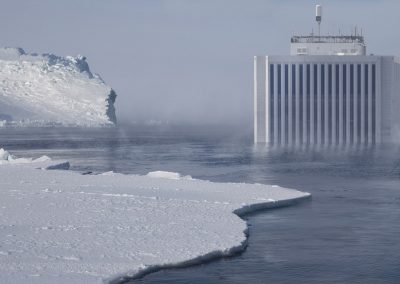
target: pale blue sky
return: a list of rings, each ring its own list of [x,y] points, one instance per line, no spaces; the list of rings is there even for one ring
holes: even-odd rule
[[[49,52],[61,55],[86,55],[93,71],[98,73],[118,92],[117,110],[120,121],[139,121],[153,119],[175,122],[251,125],[253,92],[252,87],[253,55],[270,54],[288,54],[290,37],[293,33],[308,34],[315,27],[314,4],[324,5],[322,31],[331,33],[348,32],[356,25],[363,28],[369,53],[400,55],[400,16],[400,0],[323,0],[319,1],[303,0],[101,0],[0,0],[0,46],[19,46],[30,52]]]

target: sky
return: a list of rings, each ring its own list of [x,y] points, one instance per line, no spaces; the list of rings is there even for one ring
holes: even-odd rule
[[[202,124],[251,126],[253,118],[253,55],[289,55],[290,37],[294,34],[308,34],[317,29],[315,21],[315,4],[323,4],[322,33],[337,34],[339,30],[343,33],[350,33],[356,24],[362,30],[366,39],[368,53],[388,55],[400,55],[400,16],[400,1],[395,0],[159,0],[0,0],[0,46],[21,47],[27,52],[52,53],[62,56],[84,54],[93,72],[98,73],[118,94],[116,106],[118,121],[132,123],[152,120],[177,124]]]

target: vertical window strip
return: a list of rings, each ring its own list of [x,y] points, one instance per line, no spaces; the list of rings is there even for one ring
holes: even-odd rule
[[[270,141],[274,141],[274,110],[275,112],[274,105],[274,64],[270,64],[269,76],[270,76],[269,80],[270,90],[269,96],[270,102],[269,106],[270,120],[269,129],[271,130],[269,131],[270,137]]]
[[[361,78],[361,64],[358,64],[357,67],[357,127],[357,141],[361,141],[361,99]]]
[[[372,139],[373,139],[372,143],[375,144],[376,144],[376,66],[374,63],[372,66]]]
[[[313,81],[314,90],[313,99],[314,97],[313,106],[313,111],[314,115],[313,120],[313,139],[315,144],[318,140],[317,136],[318,116],[318,64],[314,64],[313,66],[314,70],[314,76]]]
[[[353,144],[354,142],[354,64],[351,64],[350,67],[350,109],[350,143]]]
[[[303,133],[303,121],[304,117],[303,108],[304,99],[303,86],[303,64],[300,64],[299,67],[299,111],[299,137],[300,141],[302,141]]]
[[[338,144],[339,134],[339,95],[340,89],[339,79],[340,81],[339,72],[339,68],[340,68],[339,64],[336,64],[336,71],[335,69],[336,75],[336,83],[335,81],[336,86],[335,91],[336,89],[335,100],[335,109],[336,127],[335,131],[336,135],[336,139],[335,143],[336,145]]]
[[[307,73],[306,77],[307,87],[307,97],[306,106],[307,110],[306,115],[306,121],[307,129],[306,127],[307,144],[311,143],[310,142],[310,118],[311,114],[310,113],[310,109],[311,83],[311,69],[310,64],[307,64]]]
[[[321,64],[321,99],[320,103],[321,111],[321,140],[322,144],[325,144],[326,143],[325,138],[325,96],[325,65],[323,64]]]
[[[275,141],[278,141],[278,144],[281,144],[281,110],[282,94],[281,85],[282,87],[281,80],[282,80],[281,75],[282,74],[281,69],[281,64],[278,64],[277,76],[278,82],[277,81],[278,93],[277,95],[278,99],[277,106],[278,128],[278,139]]]
[[[285,64],[285,71],[284,69],[285,75],[285,100],[284,111],[285,123],[284,127],[285,141],[283,141],[283,144],[287,145],[288,143],[288,135],[289,129],[288,131],[289,110],[288,106],[289,104],[288,99],[289,93],[288,95],[289,87],[289,81],[288,77],[289,75],[289,71],[288,64]]]
[[[341,106],[343,109],[342,113],[343,115],[342,121],[343,141],[346,141],[347,137],[346,138],[347,132],[347,89],[347,68],[346,64],[344,64],[342,65],[343,71],[343,95],[343,102],[342,100],[343,105]]]
[[[331,132],[332,126],[332,96],[332,64],[329,64],[328,67],[328,129],[325,131],[329,131],[328,134],[328,140],[331,145],[332,143],[332,130]]]
[[[368,114],[369,116],[368,109],[368,95],[369,91],[368,84],[369,86],[368,73],[368,64],[366,64],[364,65],[365,71],[365,94],[363,94],[365,99],[364,100],[365,104],[364,113],[364,121],[365,121],[364,125],[365,133],[364,131],[365,137],[365,143],[369,143],[371,141],[368,141]]]
[[[296,65],[294,64],[292,64],[292,106],[291,113],[292,111],[292,129],[290,129],[290,130],[292,134],[292,141],[296,140],[295,139],[295,135],[296,131],[295,132],[296,124],[296,103],[297,105],[296,98]]]

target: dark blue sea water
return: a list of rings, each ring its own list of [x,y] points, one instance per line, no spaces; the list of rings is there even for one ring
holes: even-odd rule
[[[219,181],[276,184],[312,193],[312,200],[290,207],[261,212],[247,217],[250,227],[249,248],[241,255],[187,268],[163,270],[146,276],[130,283],[400,283],[400,148],[393,146],[374,148],[288,149],[274,149],[254,146],[250,135],[239,135],[235,129],[224,128],[144,127],[118,127],[120,128],[84,130],[70,129],[0,129],[0,145],[18,156],[33,156],[48,155],[53,158],[71,160],[72,170],[101,172],[112,170],[117,172],[142,174],[155,170],[175,171],[198,178]]]

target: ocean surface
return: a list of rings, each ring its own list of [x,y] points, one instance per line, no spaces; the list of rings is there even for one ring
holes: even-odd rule
[[[290,207],[259,212],[246,217],[250,227],[249,245],[246,251],[239,255],[185,268],[163,270],[128,283],[136,283],[400,283],[400,148],[388,145],[374,148],[353,147],[349,148],[316,148],[306,149],[257,147],[253,145],[251,134],[240,134],[236,129],[211,127],[132,126],[104,129],[0,129],[0,146],[20,157],[48,155],[54,159],[65,159],[71,162],[72,170],[98,173],[108,171],[141,174],[156,170],[170,171],[218,182],[240,182],[274,184],[312,193],[312,200]]]

